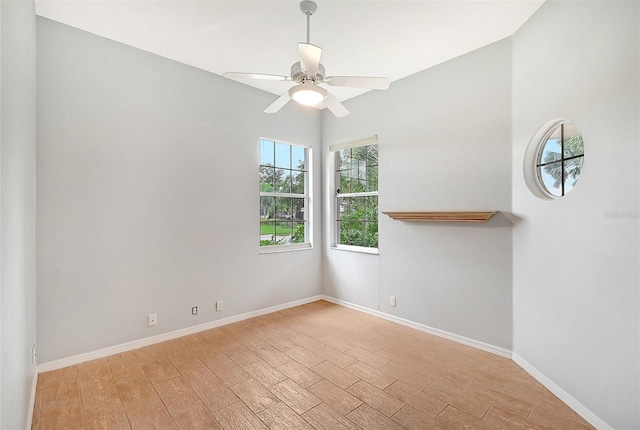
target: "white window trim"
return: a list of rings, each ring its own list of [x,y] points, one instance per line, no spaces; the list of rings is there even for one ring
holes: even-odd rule
[[[379,136],[375,135],[370,137],[354,141],[344,143],[334,144],[329,147],[330,152],[335,152],[340,150],[371,145],[372,144],[378,143],[378,137]]]
[[[378,134],[370,137],[349,142],[335,144],[329,146],[329,152],[330,186],[330,202],[329,206],[331,217],[331,244],[329,248],[332,250],[353,252],[366,254],[379,255],[379,248],[368,247],[340,244],[338,242],[338,234],[336,214],[337,212],[336,203],[337,199],[336,188],[336,175],[335,152],[345,149],[360,147],[379,143]],[[354,197],[379,195],[379,190],[375,192],[347,193],[339,195],[346,197]],[[378,209],[378,216],[381,214]]]
[[[288,244],[278,245],[260,246],[260,254],[269,254],[274,253],[295,251],[311,249],[313,248],[311,243],[306,242],[304,243]]]
[[[263,140],[304,148],[307,155],[307,179],[305,182],[305,195],[286,193],[258,192],[258,197],[264,196],[277,197],[288,197],[305,198],[306,202],[306,207],[309,213],[305,213],[307,228],[307,241],[300,243],[262,246],[258,245],[260,254],[267,254],[313,249],[313,201],[312,197],[313,191],[313,147],[263,136],[260,136],[258,140],[258,145]],[[258,166],[260,166],[260,147],[259,145],[258,156]]]
[[[523,167],[523,175],[527,186],[533,195],[543,200],[551,201],[563,198],[568,194],[569,190],[562,196],[555,195],[549,192],[543,184],[537,164],[546,143],[549,138],[557,128],[563,125],[568,124],[575,126],[572,122],[565,119],[555,119],[546,123],[538,129],[529,142],[525,153]],[[582,168],[584,171],[585,156],[583,147],[583,164]]]
[[[335,244],[330,247],[333,250],[353,252],[368,254],[372,254],[379,255],[379,248],[366,247],[350,245],[336,244]]]
[[[373,196],[377,196],[380,194],[377,192],[360,192],[356,193],[340,193],[340,197],[362,197]],[[338,195],[334,196],[337,197],[337,196]],[[334,193],[335,195],[335,190]]]

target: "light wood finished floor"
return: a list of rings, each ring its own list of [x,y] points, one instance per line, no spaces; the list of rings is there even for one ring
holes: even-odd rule
[[[128,352],[39,375],[32,429],[216,429],[367,430],[438,429],[527,430],[548,429],[569,430],[592,429],[585,421],[510,360],[324,301],[320,301]]]

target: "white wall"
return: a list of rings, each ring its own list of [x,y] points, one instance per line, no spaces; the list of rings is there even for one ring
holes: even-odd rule
[[[326,113],[323,118],[323,143],[325,160],[330,145],[365,138],[375,134],[379,135],[379,211],[404,211],[500,210],[508,214],[498,214],[490,223],[471,225],[398,222],[379,214],[379,255],[360,254],[327,248],[325,265],[328,293],[334,297],[507,349],[511,349],[511,223],[508,218],[511,207],[511,41],[504,40],[396,82],[385,92],[370,92],[345,103],[352,114],[339,120]],[[331,191],[329,186],[324,192],[325,240],[328,245],[333,244]],[[397,308],[389,307],[390,295],[397,296]],[[329,162],[324,167],[326,178],[332,177]]]
[[[515,214],[523,219],[514,227],[514,352],[611,426],[621,430],[640,428],[639,413],[639,249],[638,243],[639,145],[639,3],[635,1],[548,1],[513,37],[513,205]],[[523,158],[529,139],[543,123],[556,118],[569,119],[582,131],[585,144],[585,167],[576,188],[559,201],[544,201],[534,197],[525,184],[522,171]]]
[[[1,192],[0,235],[1,274],[0,283],[0,403],[0,428],[9,430],[26,428],[30,409],[29,401],[35,369],[31,362],[31,348],[35,340],[35,184],[35,119],[36,107],[35,76],[36,46],[34,5],[32,1],[1,1],[0,8],[1,47],[0,52],[0,102],[1,106],[0,127]]]
[[[616,429],[638,428],[639,297],[638,290],[638,139],[638,2],[562,2],[550,1],[515,36],[394,83],[387,92],[372,92],[346,102],[352,115],[338,120],[290,107],[274,117],[260,113],[275,97],[233,82],[43,19],[38,19],[38,341],[43,362],[317,294],[322,291],[335,297],[514,351]],[[330,187],[323,188],[323,260],[320,249],[320,222],[315,225],[316,246],[313,250],[260,256],[257,247],[257,135],[310,144],[316,149],[316,192],[320,191],[320,152],[325,178],[329,177],[328,146],[374,135],[380,136],[380,210],[503,210],[487,225],[409,224],[380,216],[380,256],[332,250]],[[528,140],[542,123],[560,116],[574,121],[584,133],[587,163],[578,187],[562,200],[547,203],[532,196],[523,182],[522,160]],[[160,323],[155,329],[146,327],[146,314],[157,311]],[[212,301],[224,298],[226,312],[214,314]],[[570,243],[566,248],[548,246],[561,238]],[[398,307],[388,307],[389,294],[398,297]],[[189,315],[192,304],[201,307],[199,317]],[[610,217],[615,211],[631,216]]]
[[[289,142],[312,145],[316,152],[314,191],[320,196],[320,114],[315,110],[306,111],[290,106],[274,116],[261,113],[276,97],[250,87],[38,17],[38,129],[37,152],[38,176],[38,338],[41,363],[311,296],[322,293],[320,243],[313,250],[259,255],[258,138],[264,136]],[[158,326],[147,328],[147,314],[158,313]],[[224,299],[225,312],[215,313],[213,303]],[[320,239],[320,222],[315,224],[315,238]],[[193,305],[199,306],[199,316],[190,315]],[[319,204],[313,215],[320,217]]]

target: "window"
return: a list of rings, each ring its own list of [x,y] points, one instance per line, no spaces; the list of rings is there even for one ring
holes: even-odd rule
[[[378,249],[378,149],[377,136],[368,139],[343,145],[335,145],[331,149],[335,154],[335,160],[336,238],[336,246],[351,246]]]
[[[574,187],[580,175],[584,158],[584,147],[581,134],[572,123],[561,123],[545,140],[540,149],[536,165],[539,180],[545,192],[554,197],[562,197]]]
[[[581,134],[573,124],[564,120],[554,120],[544,125],[530,141],[525,158],[525,178],[529,187],[535,195],[547,199],[554,199],[562,197],[574,188],[581,174],[584,162],[584,146]],[[529,173],[526,169],[530,169],[535,166],[535,172]]]
[[[309,223],[310,213],[310,186],[309,182],[310,148],[278,142],[272,140],[260,139],[260,165],[259,169],[260,187],[260,246],[264,249],[293,249],[311,246],[310,241]]]

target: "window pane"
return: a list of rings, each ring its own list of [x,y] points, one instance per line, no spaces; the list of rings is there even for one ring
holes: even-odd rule
[[[260,165],[269,165],[274,166],[274,142],[265,140],[260,140]]]
[[[305,152],[306,152],[304,148],[295,146],[291,146],[292,162],[291,168],[299,170],[306,170],[306,157]]]
[[[351,193],[362,192],[366,190],[366,160],[357,160],[353,159],[351,164],[350,177],[349,184]]]
[[[278,240],[282,240],[284,244],[288,243],[292,243],[293,228],[293,223],[289,222],[282,222],[278,224],[277,235]]]
[[[349,176],[349,181],[351,192],[358,192],[358,184],[357,180],[358,176],[358,160],[352,160],[350,167]]]
[[[305,186],[306,172],[298,171],[292,171],[292,179],[291,192],[294,194],[305,194]]]
[[[372,145],[367,148],[367,162],[368,166],[377,166],[378,164],[378,145],[376,144]]]
[[[281,221],[279,222],[261,222],[261,229],[260,242],[261,246],[279,245],[289,243],[291,242],[292,223]]]
[[[273,219],[275,216],[275,197],[270,197],[260,196],[260,216],[261,220],[268,219]]]
[[[378,247],[377,200],[377,196],[365,196],[363,197],[354,197],[338,198],[338,215],[339,243],[349,245],[371,247]]]
[[[376,166],[372,166],[367,168],[367,191],[378,191],[378,169],[377,164]]]
[[[366,191],[367,177],[367,165],[366,160],[364,160],[359,162],[358,167],[358,181],[361,186],[363,191]]]
[[[365,244],[364,246],[376,248],[378,247],[378,222],[367,222],[365,225],[365,235],[364,240]]]
[[[357,239],[356,241],[355,237],[357,233],[355,233],[351,230],[352,224],[350,223],[342,223],[341,238],[341,244],[350,245],[356,245]]]
[[[275,217],[277,220],[288,221],[292,220],[292,205],[291,198],[280,197],[276,197],[276,212]]]
[[[275,168],[271,167],[261,166],[260,169],[260,192],[274,192]]]
[[[361,221],[348,221],[343,219],[340,223],[340,244],[350,245],[357,246],[366,246],[364,240],[364,231],[365,223]]]
[[[282,193],[291,193],[291,171],[283,169],[275,169],[275,192]]]
[[[574,158],[565,162],[564,170],[565,182],[564,190],[565,194],[573,188],[577,181],[580,175],[583,163],[584,157]]]
[[[340,183],[339,187],[341,195],[342,194],[351,193],[351,184],[350,175],[348,170],[342,170],[344,171],[340,171]]]
[[[371,221],[376,221],[377,223],[378,217],[378,196],[370,196],[366,197],[367,201],[366,206],[366,214],[365,219]]]
[[[348,170],[350,167],[351,150],[350,149],[347,149],[339,151],[336,154],[336,170]]]
[[[291,167],[291,146],[286,144],[276,143],[275,146],[275,167],[290,169]]]
[[[291,235],[291,227],[292,229],[291,222],[279,221],[277,222],[261,222],[261,238],[260,236],[261,246],[278,245],[290,243]]]
[[[538,168],[541,180],[543,185],[547,191],[554,196],[562,196],[561,182],[562,170],[562,162],[557,162],[555,163],[549,164]]]
[[[294,223],[293,226],[292,239],[292,243],[304,243],[306,240],[306,223]]]
[[[338,243],[341,244],[349,244],[348,241],[349,234],[348,233],[348,225],[345,223],[340,222],[342,221],[338,221],[337,225],[338,229]]]
[[[351,203],[351,214],[354,220],[366,220],[366,211],[367,207],[368,197],[353,197]]]
[[[338,198],[337,213],[337,220],[341,220],[345,215],[348,217],[350,213],[350,199],[348,198]]]
[[[561,159],[561,155],[560,153],[561,149],[560,138],[560,127],[554,134],[549,138],[545,144],[537,164],[544,164],[557,161]]]
[[[277,245],[277,239],[275,233],[275,223],[272,221],[261,221],[260,226],[260,245],[264,246]]]
[[[283,241],[283,243],[290,243],[291,232],[292,228],[292,223],[288,222],[280,222],[277,224],[276,235],[277,239],[281,241]]]
[[[305,221],[305,198],[291,198],[292,206],[292,219],[295,221]]]
[[[352,159],[360,161],[366,161],[367,159],[367,146],[362,146],[364,147],[360,147],[352,148]]]
[[[581,135],[577,128],[571,124],[564,124],[564,157],[571,157],[584,154],[584,147]]]

